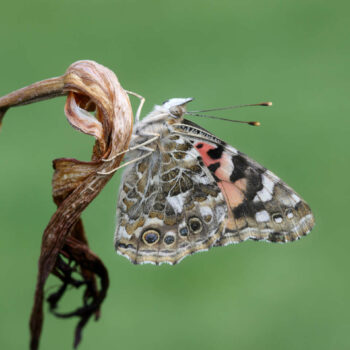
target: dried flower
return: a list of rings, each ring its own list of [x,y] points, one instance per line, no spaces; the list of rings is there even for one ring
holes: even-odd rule
[[[80,217],[82,212],[99,193],[114,174],[101,175],[97,172],[107,172],[119,166],[124,155],[115,156],[127,148],[131,137],[133,118],[130,102],[127,94],[112,71],[92,61],[78,61],[71,65],[63,76],[42,81],[16,91],[0,98],[0,126],[5,113],[9,108],[63,95],[67,95],[65,111],[68,120],[73,127],[82,132],[91,135],[96,139],[91,162],[84,162],[74,159],[63,158],[54,160],[53,165],[55,170],[53,178],[53,198],[58,208],[52,217],[43,234],[34,304],[30,320],[31,340],[30,349],[38,349],[43,320],[44,287],[50,272],[62,281],[61,287],[47,298],[50,308],[55,315],[65,318],[75,316],[80,318],[75,333],[74,347],[78,345],[81,339],[81,331],[92,315],[98,318],[101,304],[106,296],[109,283],[107,270],[101,261],[89,248]],[[63,314],[56,311],[58,303],[69,285],[77,288],[84,287],[83,305],[72,312]],[[79,280],[75,277],[77,272],[80,276]],[[112,159],[106,163],[105,159]]]

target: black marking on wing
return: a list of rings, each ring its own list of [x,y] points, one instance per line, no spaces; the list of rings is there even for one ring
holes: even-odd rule
[[[218,182],[221,180],[215,175],[215,171],[219,168],[220,168],[220,162],[215,162],[217,163],[210,164],[208,167],[209,170],[214,178],[215,181]]]
[[[216,148],[212,149],[211,149],[207,152],[208,156],[212,159],[220,159],[224,150],[224,147],[222,145],[218,145]]]
[[[230,179],[233,183],[234,182],[244,177],[245,177],[245,172],[249,165],[246,159],[240,155],[233,155],[232,158],[232,160],[234,168],[231,175],[230,174]]]
[[[233,211],[234,217],[238,219],[242,217],[250,217],[254,218],[256,213],[264,209],[265,209],[264,204],[260,202],[254,203],[253,203],[249,200],[244,200],[240,205],[233,209]]]
[[[245,176],[247,180],[247,188],[245,192],[245,195],[248,200],[253,200],[257,192],[263,189],[262,178],[262,173],[265,171],[258,169],[256,169],[251,167],[249,168],[248,168],[245,174]]]
[[[208,167],[208,168],[213,175],[216,175],[214,174],[216,170],[220,167],[220,162],[215,162],[217,163],[210,164]]]

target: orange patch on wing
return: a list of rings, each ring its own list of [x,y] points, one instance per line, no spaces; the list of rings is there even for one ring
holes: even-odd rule
[[[199,143],[195,145],[195,147],[200,154],[202,158],[204,163],[207,167],[212,164],[216,163],[220,160],[216,159],[213,159],[207,155],[208,151],[215,149],[216,147],[205,143],[199,142]],[[198,148],[198,145],[200,145],[202,146]]]
[[[221,180],[226,182],[231,183],[230,177],[232,173],[233,167],[231,158],[227,153],[223,153],[219,161],[220,163],[220,167],[216,170],[214,174]]]
[[[242,178],[234,182],[234,185],[238,187],[238,189],[242,191],[244,193],[246,192],[247,188],[247,182],[246,178]]]
[[[242,191],[234,184],[236,183],[231,183],[223,181],[221,181],[217,183],[222,192],[225,198],[225,200],[227,204],[231,209],[236,207],[241,204],[244,200],[244,195]]]
[[[231,230],[232,231],[237,230],[243,227],[245,223],[243,219],[236,220],[233,214],[233,209],[239,205],[243,202],[245,198],[244,191],[246,190],[247,184],[247,180],[243,178],[233,183],[229,182],[219,181],[218,185],[224,195],[227,204],[229,208],[227,218],[225,222],[225,226],[227,230]]]
[[[195,145],[197,150],[200,154],[203,160],[204,164],[208,167],[213,164],[219,163],[220,165],[214,173],[220,180],[230,182],[230,176],[232,172],[233,168],[232,160],[230,155],[224,152],[219,159],[213,159],[208,155],[208,151],[215,149],[217,148],[212,145],[201,142]],[[200,146],[198,149],[198,144]]]

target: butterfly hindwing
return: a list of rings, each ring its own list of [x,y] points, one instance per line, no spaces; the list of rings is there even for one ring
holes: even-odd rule
[[[188,255],[198,251],[206,250],[213,245],[222,236],[227,215],[227,206],[222,192],[208,169],[203,163],[199,154],[192,144],[183,137],[178,135],[170,135],[158,141],[158,146],[151,156],[130,165],[125,171],[122,182],[117,212],[118,220],[115,238],[115,245],[118,252],[127,257],[134,263],[151,263],[158,264],[166,262],[172,264],[178,262]]]
[[[224,195],[228,208],[228,215],[226,219],[225,230],[215,245],[224,245],[241,242],[247,239],[264,240],[274,242],[286,242],[295,240],[308,233],[314,224],[314,220],[309,206],[287,185],[274,174],[259,164],[198,126],[191,122],[186,121],[181,127],[181,132],[187,135],[198,152]]]

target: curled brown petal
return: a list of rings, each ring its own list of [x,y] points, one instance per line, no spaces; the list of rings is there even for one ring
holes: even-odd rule
[[[86,134],[93,136],[101,142],[104,142],[103,131],[102,124],[86,110],[82,108],[78,105],[75,97],[73,92],[68,93],[67,101],[65,107],[65,113],[69,122],[73,127]]]
[[[121,152],[121,145],[129,141],[131,134],[125,132],[125,130],[132,130],[132,118],[130,118],[131,108],[130,101],[127,94],[120,84],[117,78],[113,72],[107,68],[93,61],[79,61],[74,63],[68,68],[64,77],[64,90],[74,92],[74,97],[78,106],[82,108],[92,106],[96,106],[95,116],[102,125],[104,142],[97,140],[94,149],[93,160],[97,160],[102,158],[111,157]]]

